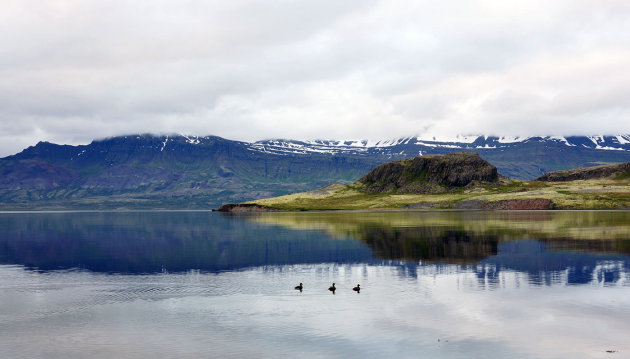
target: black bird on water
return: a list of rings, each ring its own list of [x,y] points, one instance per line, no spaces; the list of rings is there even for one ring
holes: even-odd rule
[[[302,282],[301,284],[300,282],[298,286],[295,286],[295,289],[300,291],[301,292],[302,292],[303,286]]]
[[[332,286],[331,286],[327,289],[332,292],[334,294],[335,294],[336,286],[335,288],[335,284],[333,281]]]
[[[361,288],[360,289],[360,284],[356,284],[358,285],[352,289],[357,292],[358,293],[359,293]]]

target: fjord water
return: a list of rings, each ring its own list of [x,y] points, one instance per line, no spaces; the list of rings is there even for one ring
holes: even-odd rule
[[[64,212],[0,213],[0,358],[167,357],[383,357],[470,358],[477,357],[550,358],[629,357],[630,351],[630,211],[488,212],[340,212],[266,213],[243,215],[178,211],[174,212]],[[334,294],[326,290],[333,281],[338,289]],[[305,283],[302,293],[292,288],[300,282]],[[360,294],[350,289],[358,283],[362,284]]]

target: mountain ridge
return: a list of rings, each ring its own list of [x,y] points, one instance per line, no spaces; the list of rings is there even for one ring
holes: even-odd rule
[[[48,142],[40,142],[14,155],[0,158],[0,209],[185,208],[207,208],[230,202],[239,202],[316,189],[335,182],[350,184],[378,165],[419,155],[440,154],[462,151],[476,151],[506,176],[531,180],[549,171],[630,161],[630,135],[610,136],[505,138],[486,136],[455,137],[459,142],[439,142],[417,137],[386,141],[317,141],[269,140],[253,142],[235,141],[215,136],[203,136],[139,134],[98,139],[86,145],[60,145]]]
[[[630,151],[630,135],[567,136],[528,136],[524,137],[490,136],[485,135],[465,136],[458,135],[452,138],[442,138],[434,136],[416,136],[385,140],[306,140],[272,139],[249,143],[256,148],[267,152],[286,153],[326,152],[333,154],[341,152],[353,151],[357,154],[365,153],[371,149],[400,148],[404,149],[413,147],[417,147],[472,150],[477,149],[495,149],[509,147],[519,143],[540,142],[557,142],[569,147],[576,147],[580,146],[584,148],[603,150]],[[411,156],[415,153],[403,153]]]
[[[346,153],[361,155],[367,154],[368,150],[389,149],[394,153],[393,148],[417,147],[421,148],[479,150],[506,148],[518,144],[538,142],[556,142],[566,146],[611,151],[630,151],[630,134],[619,134],[615,135],[577,136],[520,136],[458,135],[454,137],[424,136],[416,136],[379,140],[354,139],[350,140],[321,139],[309,140],[285,139],[280,138],[251,141],[227,140],[246,146],[252,150],[267,153],[283,154],[288,153],[296,154],[323,153],[333,154]],[[215,139],[228,140],[218,136],[195,136],[179,134],[158,135],[146,133],[139,134],[108,137],[94,140],[88,145],[59,145],[46,141],[41,141],[14,155],[5,156],[4,158],[17,155],[31,148],[41,145],[53,145],[71,148],[82,148],[98,142],[106,142],[113,139],[151,137],[160,139],[160,152],[167,147],[169,141],[184,139],[187,144],[198,145],[206,141]]]

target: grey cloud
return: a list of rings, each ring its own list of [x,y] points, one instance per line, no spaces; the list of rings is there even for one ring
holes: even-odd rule
[[[143,1],[130,3],[122,1],[31,1],[5,3],[0,19],[0,43],[0,155],[8,155],[40,140],[80,144],[99,137],[137,132],[183,132],[248,140],[275,137],[312,138],[375,138],[404,136],[430,131],[448,136],[457,132],[506,135],[567,134],[630,133],[628,86],[630,79],[630,5],[626,1],[576,2],[520,1],[490,3],[483,1],[300,1]]]

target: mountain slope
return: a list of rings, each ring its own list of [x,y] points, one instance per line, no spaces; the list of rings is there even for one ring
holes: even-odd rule
[[[630,161],[630,136],[504,138],[479,136],[443,139],[412,137],[389,141],[312,141],[270,140],[251,143],[212,137],[133,135],[97,140],[87,145],[71,146],[41,142],[15,155],[0,159],[0,209],[68,208],[211,208],[227,202],[238,202],[316,189],[335,182],[352,183],[377,165],[420,155],[439,154],[463,151],[476,151],[504,175],[524,179],[533,179],[548,171]]]
[[[301,156],[289,155],[272,155],[252,150],[247,143],[226,140],[218,137],[190,138],[182,136],[157,136],[143,135],[118,137],[93,142],[84,146],[63,146],[47,143],[40,143],[17,154],[0,160],[0,200],[5,208],[70,206],[79,208],[104,207],[152,208],[209,208],[227,201],[239,201],[306,190],[325,185],[332,181],[351,182],[378,163],[376,159],[369,157],[318,155]]]

